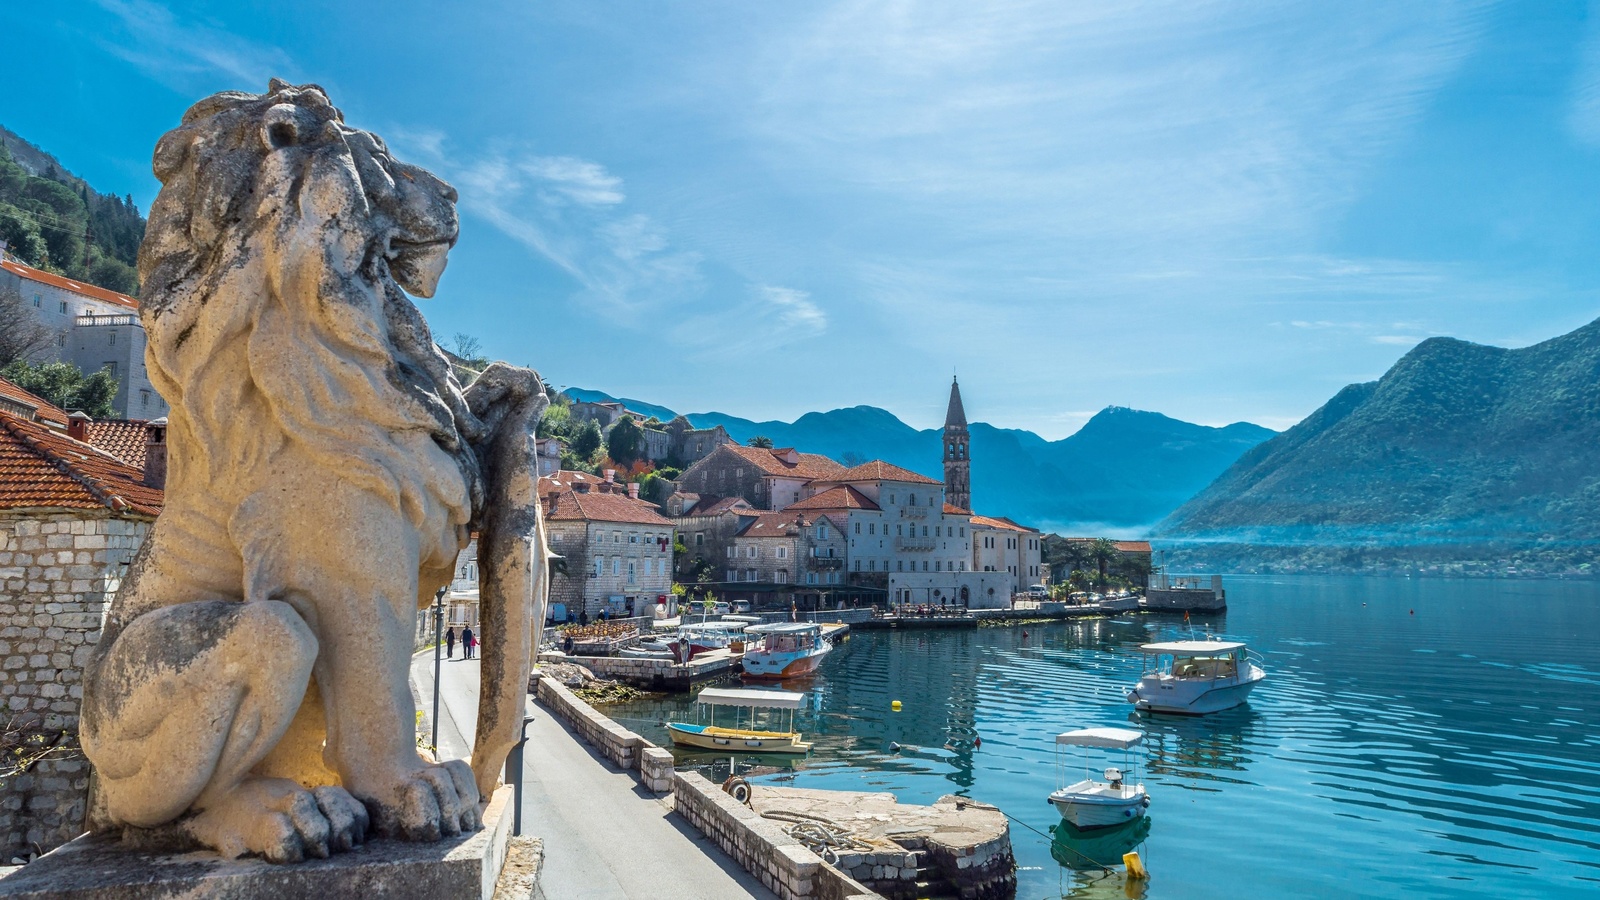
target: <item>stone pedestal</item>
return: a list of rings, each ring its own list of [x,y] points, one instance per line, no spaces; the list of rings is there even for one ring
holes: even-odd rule
[[[352,852],[293,865],[274,865],[255,859],[225,860],[213,853],[162,854],[128,849],[115,839],[91,834],[78,838],[0,880],[0,898],[38,900],[176,900],[199,897],[227,900],[276,900],[357,897],[387,900],[492,900],[506,858],[512,825],[512,787],[498,788],[485,810],[483,827],[474,833],[430,844],[375,840]]]

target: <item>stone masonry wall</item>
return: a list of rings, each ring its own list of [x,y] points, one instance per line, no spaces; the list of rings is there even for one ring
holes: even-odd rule
[[[83,669],[99,636],[105,609],[118,584],[123,567],[142,542],[151,523],[87,511],[0,512],[0,698],[8,750],[19,739],[40,738],[60,748],[23,771],[0,776],[0,863],[33,852],[46,852],[82,833],[91,768],[78,747],[77,733]]]

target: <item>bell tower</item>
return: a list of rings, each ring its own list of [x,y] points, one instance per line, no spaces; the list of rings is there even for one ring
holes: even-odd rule
[[[943,436],[943,454],[946,501],[952,505],[965,510],[971,510],[970,473],[970,444],[968,427],[957,381],[953,378]]]

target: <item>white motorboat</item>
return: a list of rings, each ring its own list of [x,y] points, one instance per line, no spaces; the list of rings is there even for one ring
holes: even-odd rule
[[[1229,641],[1202,640],[1161,642],[1142,645],[1140,649],[1145,656],[1144,674],[1126,697],[1139,711],[1193,715],[1214,713],[1243,704],[1254,687],[1266,677],[1263,668],[1251,661],[1245,643]]]
[[[714,622],[688,623],[680,625],[676,640],[669,645],[673,659],[680,664],[685,663],[699,655],[712,650],[729,648],[743,639],[742,633],[747,626],[743,622],[712,621]]]
[[[745,635],[755,643],[747,643],[742,661],[745,677],[755,679],[782,679],[806,676],[814,671],[833,647],[823,634],[821,626],[813,623],[779,623],[751,626],[745,629]]]
[[[1130,752],[1144,738],[1141,732],[1123,728],[1102,727],[1076,730],[1060,734],[1056,739],[1056,756],[1058,783],[1064,780],[1061,747],[1072,746],[1084,749],[1085,777],[1077,782],[1060,787],[1049,795],[1048,801],[1054,805],[1064,820],[1081,830],[1105,828],[1123,824],[1144,815],[1149,803],[1148,794],[1137,773],[1139,759]],[[1123,750],[1123,767],[1110,766],[1102,769],[1103,781],[1090,777],[1088,765],[1092,749]]]

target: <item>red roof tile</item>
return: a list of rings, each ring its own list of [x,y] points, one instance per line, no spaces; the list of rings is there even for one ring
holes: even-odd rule
[[[943,511],[946,515],[969,516],[974,515],[971,510],[962,509],[946,501],[943,505]]]
[[[39,423],[0,412],[0,509],[48,508],[55,509],[104,509],[152,517],[159,515],[163,501],[163,491],[143,484],[143,472],[109,455]]]
[[[806,517],[799,513],[786,510],[761,514],[738,533],[738,537],[753,538],[778,538],[795,536],[801,528],[806,527],[814,521],[814,517]]]
[[[148,422],[144,420],[97,420],[86,424],[88,443],[134,467],[143,470],[145,463]]]
[[[691,508],[683,513],[684,516],[712,516],[747,508],[754,511],[754,507],[741,497],[715,498],[709,497],[702,499]]]
[[[784,510],[845,510],[852,509],[879,510],[880,506],[858,490],[848,485],[841,485],[821,492],[811,497],[789,505]]]
[[[607,482],[603,477],[588,473],[570,470],[559,470],[554,474],[540,477],[538,487],[541,497],[554,491],[571,490],[581,485],[586,486],[591,492],[626,493],[626,484],[614,480]]]
[[[10,259],[0,260],[0,267],[22,278],[66,290],[77,294],[135,310],[139,308],[138,301],[126,295],[43,271]]]
[[[624,494],[591,492],[587,493],[565,490],[554,494],[553,506],[547,507],[546,518],[553,521],[567,520],[598,521],[655,525],[671,527],[673,523],[661,515],[654,505],[642,501],[634,500]]]
[[[62,429],[67,428],[67,413],[49,402],[21,388],[4,378],[0,378],[0,401],[10,401],[11,405],[33,408],[32,417],[37,420]],[[15,410],[14,414],[21,415],[21,410]]]
[[[908,483],[935,484],[943,483],[881,460],[873,460],[828,476],[826,480],[840,482],[881,481],[892,481]]]
[[[1037,530],[1020,525],[1004,517],[992,517],[977,515],[973,515],[971,521],[972,527],[982,527],[1023,532],[1036,532]]]
[[[727,448],[753,464],[767,475],[778,475],[811,479],[827,478],[831,479],[845,468],[841,464],[823,455],[797,452],[792,448],[759,448],[727,443]]]

